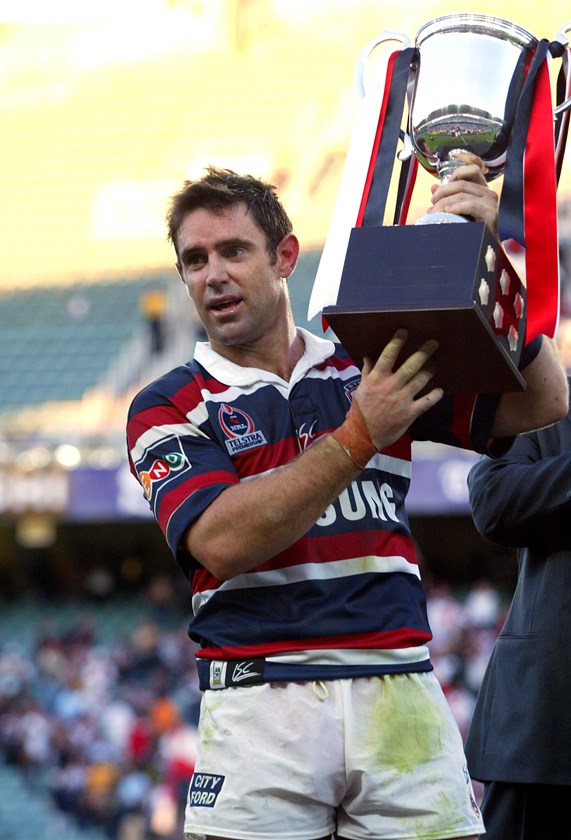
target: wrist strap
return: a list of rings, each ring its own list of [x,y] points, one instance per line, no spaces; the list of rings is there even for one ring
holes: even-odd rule
[[[331,434],[341,446],[352,462],[361,469],[365,468],[369,461],[378,451],[371,438],[365,422],[355,398],[354,397],[350,408],[342,425]]]

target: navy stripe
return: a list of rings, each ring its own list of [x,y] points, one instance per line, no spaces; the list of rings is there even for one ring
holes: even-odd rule
[[[289,642],[343,635],[350,642],[352,634],[375,633],[397,631],[403,627],[412,628],[422,634],[430,633],[422,586],[418,577],[405,573],[351,575],[340,578],[297,582],[278,586],[263,586],[259,588],[220,590],[201,608],[189,627],[190,637],[208,647],[239,647],[263,644],[280,644],[287,651]],[[422,644],[426,641],[423,634],[417,644]]]

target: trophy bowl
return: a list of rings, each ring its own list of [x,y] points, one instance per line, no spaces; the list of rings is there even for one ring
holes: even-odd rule
[[[415,153],[422,166],[445,181],[450,169],[459,164],[449,157],[451,151],[468,151],[480,156],[486,167],[485,177],[489,182],[501,174],[505,165],[507,145],[530,54],[538,44],[537,39],[525,29],[504,19],[480,14],[465,13],[441,16],[428,22],[418,31],[415,42],[419,57],[415,68],[409,115],[409,131]]]

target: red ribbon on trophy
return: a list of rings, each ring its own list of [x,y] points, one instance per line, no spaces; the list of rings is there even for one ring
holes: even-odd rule
[[[564,139],[567,133],[568,111],[563,112],[557,128],[558,136],[554,135],[553,107],[549,71],[547,62],[549,54],[568,54],[569,50],[560,43],[542,40],[533,55],[522,91],[507,151],[503,187],[500,201],[498,223],[500,240],[513,239],[525,249],[527,304],[527,344],[541,333],[554,337],[557,329],[559,310],[559,263],[556,191],[565,148]],[[566,82],[564,87],[559,86],[558,98],[568,86]],[[568,64],[567,60],[561,72],[567,76]]]

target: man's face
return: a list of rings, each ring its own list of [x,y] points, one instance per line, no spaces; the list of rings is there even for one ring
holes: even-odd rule
[[[266,237],[257,225],[244,204],[236,204],[218,213],[205,209],[194,210],[186,216],[179,230],[177,241],[180,262],[177,266],[180,275],[188,290],[213,347],[225,356],[223,347],[252,346],[277,327],[286,310],[287,292],[284,279],[293,271],[282,254],[282,245],[278,246],[277,260],[273,261],[267,249]]]

